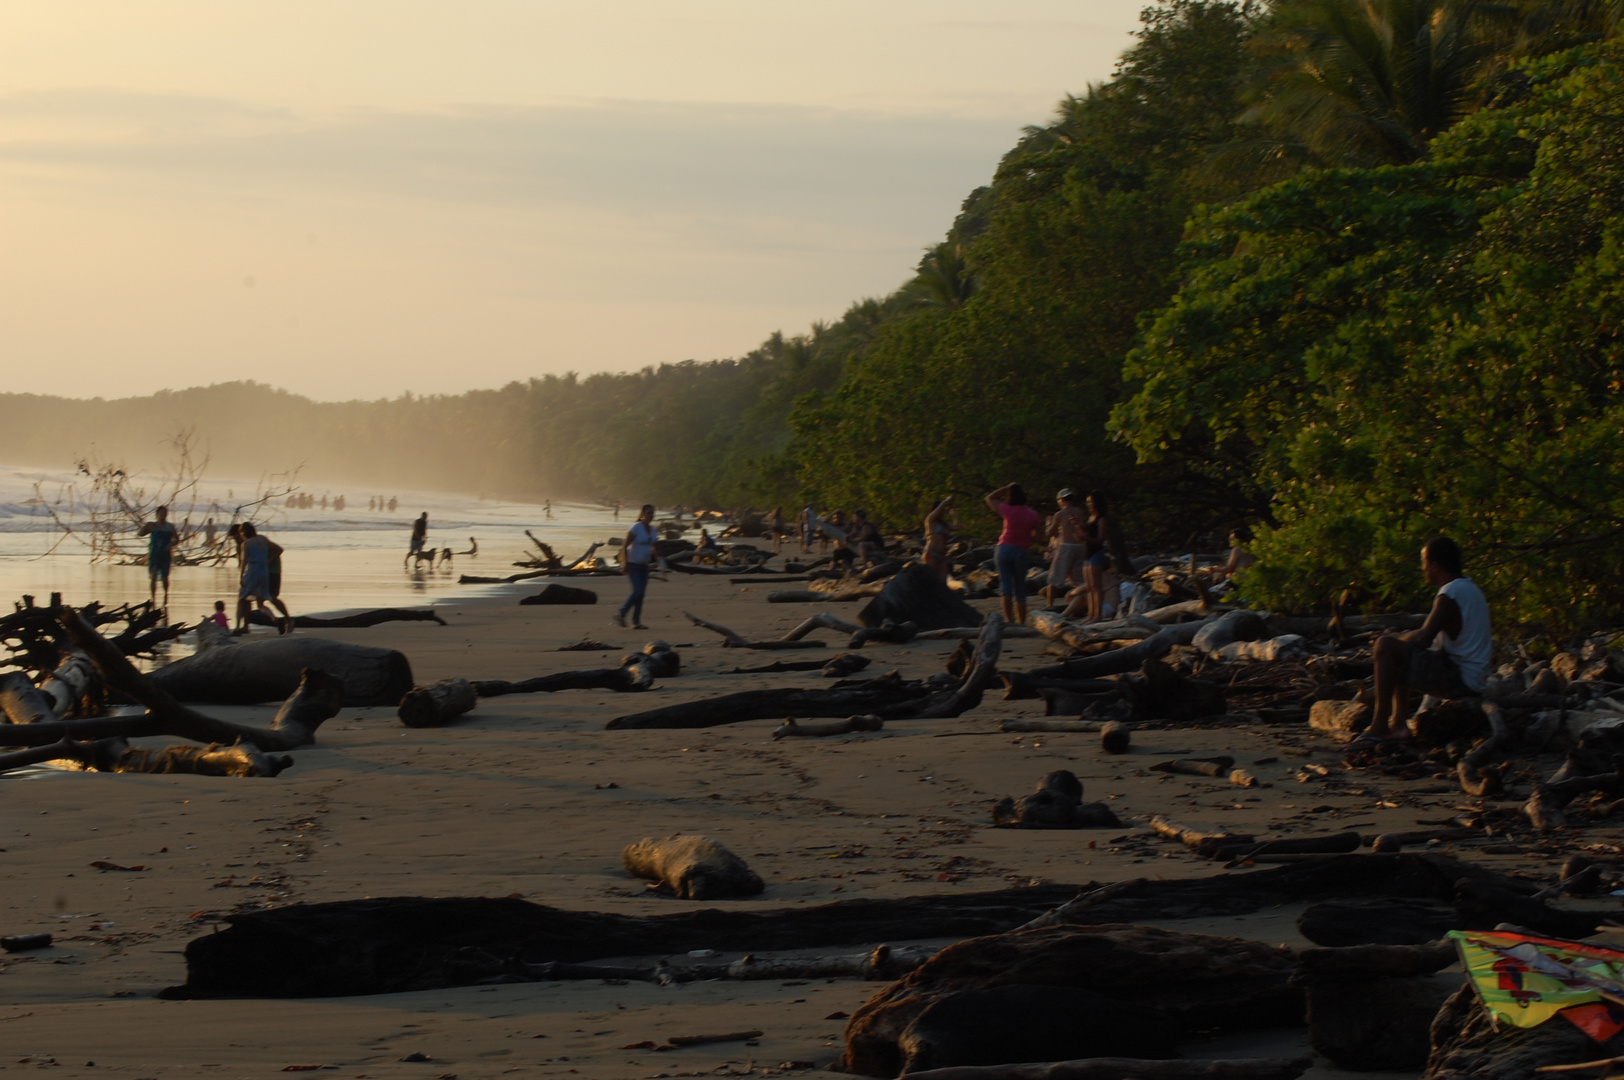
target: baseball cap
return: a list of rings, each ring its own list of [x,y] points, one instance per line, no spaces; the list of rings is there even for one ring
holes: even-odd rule
[[[1058,499],[1074,498],[1074,494],[1073,490],[1069,488],[1062,488],[1057,494]]]

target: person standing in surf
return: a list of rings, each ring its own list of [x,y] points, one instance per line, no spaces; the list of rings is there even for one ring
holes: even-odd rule
[[[162,608],[167,611],[169,596],[169,583],[173,554],[178,541],[178,533],[174,525],[168,521],[168,506],[158,506],[155,512],[156,522],[142,524],[138,535],[148,537],[149,599],[155,604],[158,584],[162,582],[164,597]]]
[[[626,628],[628,613],[632,616],[632,626],[637,629],[646,629],[641,620],[643,605],[655,552],[658,535],[653,523],[655,509],[652,504],[645,504],[624,538],[621,555],[623,572],[630,580],[630,593],[612,621],[617,625]]]

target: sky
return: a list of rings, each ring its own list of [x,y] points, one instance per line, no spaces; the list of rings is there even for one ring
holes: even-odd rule
[[[114,397],[248,378],[324,400],[458,392],[551,373],[604,371],[742,355],[777,329],[792,335],[901,284],[1027,124],[1046,122],[1061,96],[1108,78],[1149,0],[572,0],[280,0],[0,0],[0,390]]]

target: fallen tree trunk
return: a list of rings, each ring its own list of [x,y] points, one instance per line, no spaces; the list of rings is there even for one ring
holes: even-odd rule
[[[1102,1057],[1055,1062],[989,1066],[959,1066],[908,1073],[909,1080],[1297,1080],[1312,1064],[1312,1058],[1284,1059],[1163,1060],[1113,1057]]]
[[[1005,620],[998,612],[989,612],[984,618],[981,635],[974,653],[973,664],[958,688],[923,705],[912,717],[924,719],[956,717],[980,705],[986,689],[997,676],[997,661],[1001,652]]]
[[[0,772],[58,760],[73,761],[86,768],[101,772],[156,774],[179,774],[242,777],[274,777],[293,764],[293,758],[283,755],[266,755],[250,742],[228,746],[212,744],[205,747],[174,745],[160,749],[131,748],[125,738],[109,738],[90,742],[65,740],[45,746],[0,754]]]
[[[1118,640],[1140,640],[1148,638],[1161,631],[1162,626],[1138,616],[1109,622],[1081,623],[1065,619],[1059,612],[1033,611],[1028,618],[1028,625],[1049,639],[1062,642],[1076,649],[1083,650],[1103,642]]]
[[[1252,843],[1254,839],[1251,835],[1222,832],[1209,832],[1182,825],[1158,814],[1152,818],[1151,827],[1158,835],[1179,842],[1201,854],[1227,845]]]
[[[1044,691],[1051,690],[1075,694],[1120,693],[1123,689],[1121,682],[1105,679],[1063,679],[1037,678],[1022,672],[1001,672],[1000,677],[1005,686],[1004,700],[1031,700],[1044,696]],[[1006,628],[1006,637],[1009,630],[1020,628]]]
[[[318,725],[335,715],[343,703],[344,688],[337,678],[323,671],[306,668],[268,730],[221,721],[196,712],[177,702],[156,682],[136,670],[129,660],[70,608],[62,608],[57,619],[77,646],[93,661],[107,686],[135,698],[157,717],[163,732],[202,743],[223,743],[250,742],[264,751],[288,750],[313,743]]]
[[[845,621],[827,612],[811,616],[786,633],[779,640],[783,642],[796,642],[817,629],[828,629],[847,634],[854,634],[861,631],[862,627]]]
[[[23,671],[12,671],[0,678],[0,711],[9,724],[28,725],[55,719],[50,699],[36,687]],[[0,742],[5,737],[0,734]]]
[[[367,628],[387,622],[433,622],[439,625],[446,625],[445,621],[432,609],[409,609],[385,608],[360,612],[349,615],[327,617],[307,615],[293,616],[293,623],[296,628],[307,629],[352,628]],[[256,625],[273,626],[276,622],[269,616],[255,609],[249,616],[250,621]]]
[[[855,680],[827,689],[810,690],[797,688],[748,691],[669,706],[610,720],[605,727],[610,730],[657,728],[699,728],[762,719],[781,719],[790,716],[814,718],[842,718],[854,715],[877,714],[884,718],[898,707],[917,702],[929,694],[923,684],[891,675],[869,680]]]
[[[476,707],[477,697],[473,685],[463,678],[449,678],[427,686],[417,687],[407,693],[400,702],[397,714],[405,726],[415,728],[442,727]]]
[[[481,699],[511,694],[547,693],[580,689],[605,689],[617,692],[635,692],[647,689],[651,679],[645,679],[642,665],[635,664],[612,668],[587,669],[563,672],[516,682],[497,680],[479,680],[472,683],[473,690]]]
[[[1146,660],[1158,659],[1171,651],[1174,645],[1188,645],[1205,622],[1199,621],[1169,626],[1134,645],[1092,656],[1070,659],[1059,664],[1031,670],[1025,674],[1034,679],[1088,679],[1138,670]]]
[[[715,979],[740,980],[849,978],[890,981],[909,973],[939,951],[933,947],[896,947],[881,945],[870,951],[850,955],[769,957],[751,954],[730,963],[673,966],[663,961],[650,967],[612,966],[555,962],[539,964],[517,964],[518,974],[538,981],[572,979],[627,979],[667,985]],[[678,1038],[671,1039],[673,1045],[685,1045]]]
[[[919,564],[909,564],[901,569],[859,613],[859,619],[864,626],[880,626],[888,619],[898,624],[910,622],[923,631],[955,627],[973,627],[981,624],[981,615],[948,587],[934,572]]]
[[[289,635],[206,650],[158,669],[149,676],[152,685],[174,699],[194,703],[247,705],[283,700],[293,694],[305,669],[328,672],[343,685],[345,707],[395,706],[414,683],[407,658],[398,651],[302,635]],[[98,667],[106,673],[106,665],[92,653]]]

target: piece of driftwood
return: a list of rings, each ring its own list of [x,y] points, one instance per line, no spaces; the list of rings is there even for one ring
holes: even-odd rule
[[[1226,778],[1234,765],[1234,758],[1226,756],[1197,759],[1176,759],[1157,763],[1149,766],[1150,771],[1178,774]]]
[[[654,888],[682,899],[701,900],[729,899],[759,895],[765,888],[764,882],[743,860],[717,841],[696,835],[677,834],[658,840],[646,838],[624,848],[621,861],[629,874],[654,882]]]
[[[899,625],[911,621],[921,632],[953,627],[974,627],[981,624],[982,616],[944,583],[935,572],[917,563],[910,563],[898,571],[885,585],[881,592],[859,611],[859,620],[864,626],[878,627],[888,620]]]
[[[977,638],[980,632],[979,626],[955,627],[918,632],[915,636],[915,640],[965,640]],[[1043,636],[1028,626],[1007,625],[1004,632],[1005,638],[1030,638]]]
[[[1188,618],[1202,618],[1225,609],[1215,608],[1202,598],[1164,605],[1144,613],[1145,618],[1162,625],[1170,625],[1179,623]]]
[[[1250,844],[1254,839],[1251,835],[1206,831],[1183,825],[1158,814],[1151,819],[1151,828],[1159,835],[1181,843],[1199,853],[1217,850],[1229,845]]]
[[[1000,720],[999,731],[1017,733],[1076,733],[1099,734],[1111,721],[1042,719],[1011,719]]]
[[[1216,859],[1246,859],[1282,855],[1341,854],[1358,851],[1364,840],[1359,833],[1349,830],[1321,836],[1292,837],[1260,842],[1219,843],[1197,848],[1200,852]]]
[[[760,1037],[764,1032],[760,1028],[751,1030],[720,1034],[707,1034],[688,1036],[670,1036],[667,1041],[670,1046],[679,1047],[686,1047],[719,1043],[746,1041]]]
[[[888,619],[878,626],[860,628],[853,634],[848,644],[848,648],[859,649],[871,642],[894,644],[903,644],[912,640],[917,636],[918,626],[912,622],[896,623]]]
[[[1362,978],[1351,977],[1314,983],[1306,987],[1306,1008],[1310,1045],[1340,1068],[1360,1071],[1420,1069],[1428,1061],[1432,1020],[1463,980],[1459,975],[1410,975],[1398,977]]]
[[[1069,828],[1120,827],[1120,821],[1104,802],[1083,803],[1083,783],[1069,770],[1055,770],[1041,779],[1034,792],[1018,799],[1007,797],[995,805],[992,813],[994,826],[1009,828]]]
[[[415,728],[441,727],[454,721],[460,716],[473,710],[477,704],[477,696],[473,685],[464,678],[449,678],[425,686],[415,687],[402,698],[397,714],[405,726]]]
[[[1131,744],[1131,728],[1126,724],[1120,721],[1108,721],[1101,727],[1101,747],[1108,754],[1123,754],[1129,751]]]
[[[989,612],[984,618],[980,635],[974,648],[970,653],[969,666],[957,688],[934,695],[907,713],[909,718],[953,718],[979,706],[986,690],[997,677],[997,661],[1001,652],[1005,622],[998,612]]]
[[[793,638],[765,641],[752,641],[744,638],[725,626],[702,618],[690,612],[683,611],[684,615],[697,626],[720,634],[724,639],[724,647],[767,650],[775,650],[814,647],[825,647],[823,642],[809,641]]]
[[[1229,1030],[1301,1023],[1303,993],[1288,984],[1296,963],[1290,951],[1257,942],[1168,931],[1146,926],[1065,924],[965,941],[942,950],[918,969],[874,995],[849,1020],[839,1068],[862,1075],[888,1078],[943,1067],[1061,1060],[1103,1056],[1172,1057],[1177,1031]]]
[[[908,1073],[909,1080],[1297,1080],[1312,1064],[1312,1058],[1280,1059],[1257,1059],[1163,1060],[1115,1057],[1095,1057],[1069,1061],[1040,1062],[990,1066],[959,1066]]]
[[[1107,622],[1083,623],[1065,619],[1060,613],[1044,610],[1029,613],[1028,625],[1049,639],[1062,642],[1080,650],[1087,649],[1102,642],[1146,639],[1159,632],[1162,627],[1137,615]]]
[[[854,624],[844,621],[829,613],[819,613],[808,618],[786,633],[779,640],[783,642],[798,642],[816,629],[830,629],[841,633],[852,634],[859,632],[862,628]]]
[[[1002,671],[999,676],[1005,687],[1004,700],[1034,700],[1044,696],[1043,692],[1047,690],[1057,690],[1079,695],[1113,694],[1122,692],[1122,686],[1119,681],[1111,679],[1052,679],[1036,678],[1025,672]],[[1024,628],[1006,627],[1006,637],[1011,630]]]
[[[1431,1027],[1432,1050],[1422,1080],[1528,1080],[1543,1066],[1589,1062],[1624,1055],[1624,1036],[1619,1036],[1598,1045],[1575,1026],[1559,1019],[1526,1029],[1496,1025],[1471,986],[1466,984],[1453,994],[1436,1014]],[[1594,1076],[1610,1075],[1598,1069]]]
[[[96,669],[88,656],[81,651],[69,649],[65,651],[59,664],[39,682],[39,690],[47,699],[54,719],[60,719],[79,708],[81,703],[90,695],[96,676]]]
[[[670,965],[665,959],[648,966],[578,964],[553,961],[539,964],[512,961],[508,970],[516,977],[539,981],[577,979],[587,980],[616,979],[643,981],[665,985],[716,979],[741,980],[854,978],[891,981],[914,969],[939,950],[933,946],[880,946],[865,952],[845,955],[772,957],[751,953],[730,963]]]
[[[795,718],[786,719],[782,725],[773,731],[772,738],[776,741],[789,737],[826,737],[857,732],[873,732],[883,729],[883,720],[876,716],[854,716],[827,723],[800,723]]]
[[[1300,950],[1297,955],[1297,967],[1291,982],[1300,986],[1427,974],[1441,970],[1457,962],[1459,955],[1452,941],[1441,939],[1414,945],[1363,945],[1341,948],[1311,948]]]
[[[777,673],[792,672],[821,671],[838,656],[827,661],[821,659],[802,661],[776,661],[772,663],[753,667],[732,669],[731,674]],[[866,656],[863,662],[868,663]]]
[[[1140,892],[1147,883],[1147,879],[1137,878],[1117,882],[1085,891],[1065,903],[1054,908],[1017,928],[1021,930],[1029,930],[1075,922],[1087,922],[1092,921],[1082,917],[1085,912],[1104,901],[1132,896]]]
[[[25,725],[56,719],[50,699],[36,687],[23,671],[12,671],[0,676],[0,711],[8,723]]]
[[[1166,655],[1177,645],[1188,645],[1203,624],[1199,621],[1168,626],[1155,634],[1133,645],[1100,654],[1066,660],[1060,664],[1034,669],[1028,672],[1028,676],[1040,679],[1087,679],[1139,670],[1146,660],[1158,659]]]
[[[550,583],[537,594],[519,599],[520,605],[595,605],[598,601],[598,594],[593,590],[562,585],[555,582]]]
[[[923,683],[903,680],[894,672],[876,679],[843,681],[830,688],[812,690],[796,688],[747,691],[668,706],[612,719],[605,726],[612,730],[655,728],[701,728],[761,719],[781,719],[790,716],[814,718],[842,718],[853,715],[878,714],[885,720],[907,715],[931,693]]]
[[[853,652],[843,652],[831,658],[820,669],[823,677],[843,679],[866,669],[871,663],[870,658]]]
[[[284,700],[293,693],[305,668],[326,671],[343,685],[345,707],[395,706],[414,684],[408,659],[398,651],[302,635],[288,635],[206,650],[155,670],[150,677],[152,684],[176,700],[196,703],[245,705]]]
[[[230,777],[275,777],[294,763],[290,756],[265,754],[252,744],[241,743],[230,746],[212,744],[207,746],[175,745],[158,749],[130,747],[126,738],[110,738],[91,742],[63,741],[40,747],[0,754],[0,772],[51,761],[66,760],[98,772],[160,774],[182,774]]]
[[[548,693],[580,689],[605,689],[617,692],[637,692],[648,689],[653,683],[654,669],[638,660],[615,668],[603,668],[569,671],[513,682],[502,680],[478,680],[471,683],[475,692],[481,699],[512,694]]]

